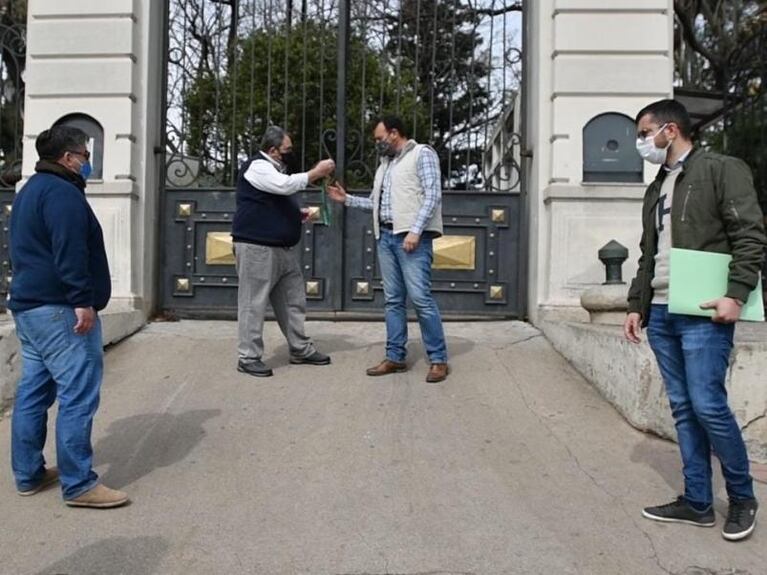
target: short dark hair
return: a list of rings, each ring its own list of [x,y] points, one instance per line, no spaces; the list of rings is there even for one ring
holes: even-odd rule
[[[670,99],[664,99],[652,103],[645,107],[637,114],[635,122],[637,125],[644,116],[650,115],[658,124],[674,123],[678,126],[680,133],[686,138],[690,138],[692,134],[692,123],[688,112],[684,105],[677,101]]]
[[[385,115],[378,118],[375,124],[376,126],[380,123],[382,123],[387,131],[397,130],[402,137],[409,138],[410,135],[403,121],[400,117],[393,115]]]
[[[57,161],[62,158],[65,153],[75,151],[76,148],[86,146],[89,139],[88,135],[80,129],[75,127],[63,125],[58,125],[44,131],[38,135],[35,145],[38,154],[41,160]]]
[[[266,130],[262,138],[261,145],[261,151],[267,152],[272,148],[280,148],[287,134],[284,129],[276,125],[271,125]]]

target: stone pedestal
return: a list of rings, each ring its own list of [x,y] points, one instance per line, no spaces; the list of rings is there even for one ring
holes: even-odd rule
[[[628,307],[627,299],[628,285],[624,284],[619,284],[615,285],[603,285],[589,289],[581,295],[581,306],[588,311],[591,323],[615,325],[622,325],[625,319]]]

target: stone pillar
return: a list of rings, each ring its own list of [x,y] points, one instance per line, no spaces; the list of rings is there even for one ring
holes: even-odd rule
[[[152,0],[28,0],[28,44],[26,76],[25,138],[23,172],[25,178],[33,174],[37,157],[33,143],[40,132],[63,118],[91,116],[103,131],[103,168],[100,178],[88,181],[87,196],[103,227],[113,282],[113,298],[109,310],[137,313],[145,320],[154,303],[156,257],[158,253],[157,232],[159,155],[154,151],[162,144],[162,114],[164,2]]]
[[[533,153],[528,186],[530,219],[529,315],[535,321],[566,319],[586,319],[579,301],[584,290],[603,282],[604,268],[596,256],[599,248],[613,238],[629,248],[629,259],[623,269],[627,281],[635,274],[641,228],[641,202],[645,183],[584,183],[583,162],[584,150],[583,129],[591,119],[608,112],[623,114],[630,120],[648,102],[673,96],[673,6],[670,0],[538,0],[531,3],[527,52],[528,76],[528,141]],[[637,177],[648,182],[655,174],[649,167]]]

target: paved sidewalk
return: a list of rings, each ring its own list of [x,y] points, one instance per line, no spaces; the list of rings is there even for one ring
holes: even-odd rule
[[[641,506],[673,499],[681,477],[675,445],[635,432],[531,327],[518,323],[447,324],[453,372],[446,384],[427,385],[420,344],[412,344],[411,372],[379,379],[366,378],[364,369],[382,358],[384,327],[378,323],[309,323],[320,350],[333,354],[331,367],[289,366],[286,348],[274,323],[268,324],[267,359],[277,372],[272,379],[257,379],[235,372],[235,324],[227,322],[182,322],[152,325],[108,352],[106,378],[94,435],[98,468],[106,484],[128,490],[134,503],[120,510],[102,511],[65,508],[56,489],[26,499],[15,495],[9,468],[9,420],[0,423],[0,573],[9,575],[342,574],[409,574],[760,575],[767,572],[767,521],[750,541],[734,545],[723,540],[718,529],[656,524],[640,518]],[[724,491],[719,485],[717,511],[725,511]],[[767,505],[767,489],[760,483],[757,493]]]

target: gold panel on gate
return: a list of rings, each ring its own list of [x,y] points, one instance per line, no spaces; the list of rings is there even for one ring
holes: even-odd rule
[[[321,210],[320,206],[310,206],[307,208],[308,212],[307,221],[311,223],[318,222],[320,220]]]
[[[433,269],[444,270],[476,270],[476,238],[473,236],[446,235],[439,238],[434,241],[434,258]]]
[[[355,292],[357,296],[366,296],[370,294],[370,283],[366,281],[356,281]]]
[[[491,213],[491,219],[493,223],[504,223],[506,219],[506,209],[493,209]]]
[[[208,232],[206,238],[206,265],[235,265],[235,258],[233,252],[233,241],[230,232]]]
[[[489,291],[490,299],[495,300],[504,300],[504,287],[500,285],[491,285]]]
[[[305,289],[307,295],[312,296],[318,296],[320,293],[320,286],[318,281],[307,281]]]
[[[178,205],[178,217],[187,217],[191,216],[192,212],[192,203],[182,203]]]
[[[190,291],[190,280],[187,278],[176,278],[176,291],[181,292]]]

